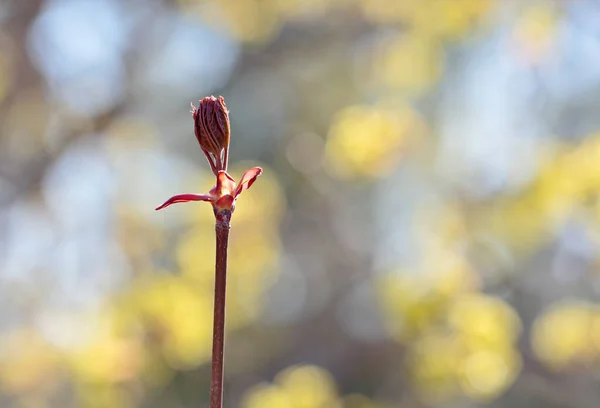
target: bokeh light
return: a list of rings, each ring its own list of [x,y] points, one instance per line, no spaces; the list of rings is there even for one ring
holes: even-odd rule
[[[231,114],[230,174],[238,180],[246,168],[261,166],[265,173],[239,198],[232,222],[227,289],[225,408],[594,407],[598,398],[600,351],[600,115],[600,5],[598,1],[390,0],[11,0],[0,3],[0,407],[41,407],[142,408],[208,406],[210,387],[215,242],[213,213],[207,203],[187,203],[156,212],[154,208],[175,193],[205,193],[216,183],[193,133],[190,105],[207,95],[223,95]]]

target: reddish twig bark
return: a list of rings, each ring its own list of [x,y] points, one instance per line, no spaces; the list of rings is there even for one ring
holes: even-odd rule
[[[225,321],[226,287],[227,259],[231,212],[227,210],[217,213],[217,219],[215,228],[216,236],[215,288],[214,299],[213,343],[212,356],[212,372],[210,402],[210,408],[222,408],[223,390],[224,355]]]

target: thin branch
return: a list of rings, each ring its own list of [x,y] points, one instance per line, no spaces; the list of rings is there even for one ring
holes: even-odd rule
[[[226,288],[227,255],[228,247],[228,241],[230,225],[231,211],[227,210],[223,210],[216,214],[216,224],[215,228],[216,236],[215,290],[214,297],[213,347],[212,352],[212,374],[210,404],[210,408],[222,408],[223,390],[224,354],[225,320]]]

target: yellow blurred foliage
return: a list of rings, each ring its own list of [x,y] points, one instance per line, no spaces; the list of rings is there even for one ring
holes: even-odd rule
[[[326,407],[333,406],[337,396],[336,386],[332,376],[327,371],[315,366],[301,366],[288,368],[276,376],[275,381],[277,383],[291,395],[294,397],[294,404],[299,408]]]
[[[151,151],[156,147],[159,140],[157,128],[146,118],[134,116],[125,116],[119,118],[112,122],[105,132],[106,136],[105,141],[110,152],[117,155],[118,157],[122,157],[123,150],[129,153],[146,150]],[[129,166],[123,166],[127,170],[137,170]]]
[[[465,38],[475,26],[482,26],[497,0],[176,0],[177,7],[233,39],[230,63],[236,72],[219,85],[208,74],[202,88],[219,87],[243,101],[256,90],[244,82],[255,75],[261,86],[274,78],[265,95],[285,101],[285,106],[272,117],[274,128],[285,118],[283,142],[261,153],[277,155],[282,144],[295,151],[296,145],[284,139],[296,131],[298,144],[306,143],[308,133],[313,139],[291,163],[312,188],[323,158],[328,174],[343,181],[380,181],[391,175],[429,129],[414,106],[423,102],[431,121],[453,121],[434,111],[451,109],[425,97],[444,77],[447,43]],[[517,345],[523,329],[518,313],[503,299],[482,293],[474,242],[478,237],[472,225],[507,249],[512,261],[550,241],[573,216],[585,218],[587,229],[600,227],[600,133],[593,133],[572,143],[548,142],[535,148],[541,163],[535,176],[517,192],[506,186],[481,201],[430,177],[442,144],[430,137],[427,153],[430,163],[418,161],[418,176],[408,182],[420,189],[443,190],[457,200],[418,208],[412,227],[418,242],[410,267],[375,277],[374,284],[385,327],[405,353],[406,376],[424,405],[468,398],[485,404],[499,397],[515,382],[523,366]],[[90,319],[99,325],[87,343],[58,351],[43,338],[43,329],[18,329],[0,337],[0,384],[8,399],[15,398],[21,406],[43,406],[50,395],[72,386],[81,407],[127,407],[140,406],[145,387],[165,388],[157,392],[187,405],[166,383],[176,378],[175,389],[188,379],[175,373],[207,364],[211,355],[215,245],[213,213],[208,203],[188,204],[181,211],[188,231],[154,223],[127,202],[127,191],[120,191],[110,230],[106,247],[123,250],[131,276]],[[78,86],[94,86],[86,69],[57,81],[37,55],[34,39],[53,9],[52,3],[33,14],[27,31],[31,72],[14,71],[12,54],[0,53],[0,102],[6,103],[0,145],[9,162],[0,180],[16,191],[15,209],[20,197],[55,184],[62,156],[81,135],[96,129],[115,170],[105,182],[128,187],[147,179],[150,165],[131,159],[137,154],[161,155],[157,127],[151,119],[122,112],[138,111],[136,76],[137,60],[129,60],[131,47],[115,37],[104,46],[115,47],[115,73],[99,66],[90,72],[125,80],[123,106],[94,120],[61,117],[51,102],[55,84],[69,78],[66,96]],[[261,164],[265,173],[237,200],[229,248],[227,331],[238,330],[259,322],[266,292],[277,278],[282,255],[281,228],[287,207],[283,181],[297,187],[288,177],[277,178],[277,159],[273,169]],[[535,319],[529,339],[536,358],[554,371],[591,366],[600,361],[600,306],[589,301],[567,300],[552,305]],[[340,395],[331,373],[315,365],[296,365],[283,370],[270,382],[257,385],[244,392],[242,408],[381,408],[388,406],[361,394]],[[559,55],[554,47],[563,27],[559,1],[514,2],[502,10],[490,38],[468,51],[478,59],[482,50],[507,33],[514,51],[526,64],[535,65]],[[57,218],[41,228],[40,243],[28,242],[29,230],[20,235],[18,217],[27,218],[32,230],[38,220],[26,211],[13,218],[12,200],[8,201],[9,232],[16,237],[15,261],[9,257],[7,279],[25,282],[36,263],[81,264],[79,257],[52,251],[79,238],[96,243],[85,228],[63,228]],[[284,285],[304,285],[289,310],[309,325],[312,302],[329,311],[345,289],[318,290],[319,280],[337,283],[342,263],[325,249],[313,261],[327,276],[291,273]],[[291,321],[268,328],[277,334],[277,350],[264,357],[276,364],[303,351],[283,343],[296,326]],[[23,316],[36,318],[47,293],[9,303]],[[74,265],[50,283],[26,282],[36,291],[51,293],[68,279],[78,283]],[[214,184],[214,175],[201,170],[188,182],[192,191],[207,192]],[[311,265],[302,245],[312,237],[309,232],[284,231],[300,244],[297,266]],[[331,90],[317,96],[318,105],[306,109],[306,94],[287,95],[306,85],[307,96],[314,99],[314,85],[331,84]],[[329,125],[326,141],[319,135],[331,110],[362,98],[366,101],[340,109]],[[470,98],[469,87],[452,77],[444,85],[457,86],[459,97]],[[254,376],[255,362],[241,362],[234,375]],[[157,33],[167,33],[175,12],[168,9]],[[238,163],[229,171],[237,180],[252,163]],[[365,73],[358,76],[353,65],[338,79],[340,63],[358,64]],[[412,402],[412,389],[398,383],[402,397]],[[185,68],[206,71],[192,56]],[[23,277],[9,270],[23,258]],[[147,46],[170,44],[159,36]],[[314,53],[307,46],[323,41],[324,46]],[[471,158],[485,160],[475,144]],[[57,56],[78,44],[57,47]],[[118,36],[137,38],[129,28]],[[26,262],[33,251],[42,259]],[[327,225],[322,238],[338,227]],[[350,249],[344,241],[332,248]],[[378,384],[378,391],[387,392],[387,384]],[[161,68],[150,76],[169,74]],[[157,270],[156,264],[167,265],[168,271]],[[25,88],[12,95],[15,84]],[[260,72],[266,60],[270,69]]]
[[[117,387],[103,383],[78,383],[76,391],[79,398],[78,402],[82,408],[104,408],[108,407],[113,408],[133,408],[138,405],[134,399],[131,392],[126,389]]]
[[[492,400],[497,397],[509,387],[515,380],[522,366],[521,358],[516,349],[510,348],[505,349],[484,349],[473,352],[463,360],[459,379],[463,392],[471,398],[485,402]]]
[[[600,193],[600,134],[594,133],[577,145],[557,145],[550,148],[537,175],[531,183],[518,194],[508,198],[496,200],[482,220],[503,242],[518,251],[530,251],[538,248],[540,244],[553,237],[559,227],[578,210],[587,209],[587,214],[598,222],[598,212],[596,207],[591,206]]]
[[[164,231],[160,228],[143,217],[135,210],[126,206],[122,206],[117,210],[116,219],[116,240],[123,251],[129,258],[134,265],[136,270],[149,270],[152,266],[152,255],[162,249],[165,244]]]
[[[275,378],[273,384],[261,384],[248,390],[245,394],[241,406],[246,408],[341,408],[334,380],[328,372],[316,366],[292,366],[279,373]]]
[[[278,275],[278,268],[280,245],[276,234],[263,233],[264,231],[239,228],[237,232],[232,234],[230,247],[235,249],[230,250],[229,265],[229,279],[228,320],[231,328],[243,326],[255,321],[259,317],[262,310],[264,295]]]
[[[385,108],[362,106],[352,106],[344,109],[337,114],[330,128],[326,146],[326,157],[329,170],[336,176],[344,179],[365,178],[381,178],[389,174],[396,166],[402,157],[404,151],[414,136],[413,132],[422,130],[419,118],[411,109],[407,108],[396,110]]]
[[[462,0],[458,2],[451,0],[426,0],[422,1],[414,0],[391,2],[384,0],[361,0],[360,4],[367,18],[376,23],[405,23],[410,29],[420,33],[450,39],[456,39],[466,34],[471,27],[488,12],[493,4],[493,0]]]
[[[402,342],[410,340],[432,328],[435,324],[441,322],[447,314],[450,303],[456,298],[472,292],[479,287],[479,278],[466,259],[454,253],[447,251],[432,252],[421,272],[402,271],[384,275],[377,280],[376,285],[387,328],[396,339]]]
[[[521,369],[521,360],[515,344],[521,329],[520,320],[512,308],[500,299],[481,294],[461,294],[445,308],[439,308],[436,322],[432,320],[427,330],[422,331],[418,338],[409,344],[410,353],[407,363],[417,390],[419,390],[422,399],[429,401],[447,400],[463,394],[475,400],[487,401],[496,398],[512,384]]]
[[[254,0],[197,2],[193,0],[177,0],[179,7],[185,12],[199,16],[207,23],[218,29],[225,28],[227,32],[238,40],[249,43],[260,44],[273,40],[286,22],[311,21],[319,18],[326,19],[338,13],[350,12],[358,8],[368,21],[379,24],[404,24],[412,31],[449,40],[459,40],[490,11],[493,0],[462,0],[458,2],[451,0],[410,0],[391,2],[384,0],[312,0],[308,1],[290,0],[272,0],[262,1]]]
[[[117,336],[113,333],[107,333],[103,339],[100,335],[91,344],[83,350],[74,352],[71,359],[72,367],[80,379],[87,382],[111,384],[129,381],[136,378],[140,371],[143,364],[143,354],[141,344],[135,339],[128,339]]]
[[[600,356],[598,348],[598,322],[600,318],[600,307],[580,300],[566,300],[559,303],[552,305],[536,319],[532,329],[531,340],[532,347],[537,357],[549,367],[553,369],[563,369],[573,365],[590,363],[594,357]]]
[[[444,309],[447,301],[436,295],[425,281],[404,275],[394,276],[388,275],[379,279],[377,288],[380,294],[380,301],[383,308],[386,326],[392,335],[399,341],[405,341],[412,338],[435,323]]]
[[[402,34],[387,40],[377,51],[371,63],[372,68],[371,81],[387,89],[404,92],[408,95],[419,95],[428,90],[439,78],[443,70],[444,58],[442,44],[438,41],[429,37],[412,34]]]
[[[521,322],[517,314],[510,306],[500,299],[481,294],[474,293],[461,296],[453,303],[448,312],[448,321],[455,331],[462,333],[468,339],[471,346],[475,348],[490,346],[491,347],[513,344],[521,333]]]
[[[274,385],[261,384],[254,387],[247,391],[241,406],[244,408],[293,408],[294,406],[292,398],[287,392],[279,387]]]
[[[215,244],[214,227],[209,224],[194,227],[181,238],[176,248],[176,259],[182,275],[192,278],[197,281],[200,286],[209,287],[214,280],[214,268]],[[206,207],[201,209],[212,214],[212,210],[208,204]]]
[[[421,338],[413,343],[410,352],[407,362],[409,371],[416,390],[420,392],[421,398],[430,401],[437,401],[451,399],[458,393],[459,389],[455,379],[463,353],[460,341],[456,336],[440,332],[435,332]]]
[[[458,255],[450,252],[441,252],[435,257],[439,262],[436,267],[432,266],[430,267],[433,272],[429,278],[433,280],[435,291],[444,297],[451,298],[459,294],[468,293],[477,289],[480,285],[480,279],[478,275],[464,257]]]
[[[419,12],[419,4],[415,1],[403,1],[391,2],[384,0],[361,0],[359,3],[365,16],[371,21],[379,23],[390,23],[409,20],[414,14]]]
[[[283,22],[275,1],[245,0],[231,0],[204,2],[185,0],[178,0],[179,6],[186,13],[198,16],[207,24],[218,30],[224,30],[237,40],[253,44],[262,44],[267,42],[278,34]]]
[[[446,40],[457,40],[465,36],[473,27],[481,22],[492,9],[494,2],[493,0],[463,0],[459,2],[452,0],[434,0],[430,2],[429,9],[421,8],[419,13],[417,13],[414,24],[416,31],[428,33]]]
[[[48,395],[54,392],[59,386],[63,370],[61,355],[44,341],[35,331],[28,329],[21,329],[0,338],[0,385],[5,392],[13,395],[32,396],[37,394]]]
[[[211,351],[212,337],[212,287],[199,287],[183,277],[166,276],[161,279],[156,278],[146,284],[140,285],[135,293],[136,307],[140,312],[146,322],[155,330],[158,337],[163,355],[172,368],[181,369],[193,368],[209,360]]]
[[[422,245],[423,256],[420,265],[410,273],[388,275],[381,279],[380,297],[387,326],[394,337],[408,346],[409,350],[407,365],[416,389],[423,400],[433,403],[450,400],[463,396],[479,401],[488,401],[498,397],[514,382],[521,368],[521,361],[516,344],[522,329],[521,321],[514,309],[501,299],[478,292],[480,285],[479,275],[462,251],[462,247],[469,244],[470,233],[466,218],[458,206],[436,200],[433,205],[424,205],[416,214],[414,226]]]

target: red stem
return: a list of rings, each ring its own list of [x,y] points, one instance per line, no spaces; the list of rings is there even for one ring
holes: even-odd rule
[[[210,398],[210,408],[222,408],[223,390],[224,358],[225,316],[226,294],[226,282],[228,239],[229,235],[231,211],[226,210],[216,213],[217,222],[215,227],[216,237],[215,287],[214,300],[213,346],[212,353],[212,376]]]

